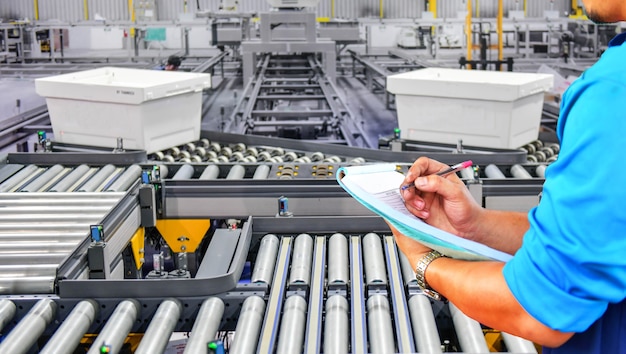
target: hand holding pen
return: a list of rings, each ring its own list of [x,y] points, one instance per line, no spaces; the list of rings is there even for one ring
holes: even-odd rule
[[[468,160],[454,165],[445,170],[436,173],[436,175],[444,177],[452,173],[455,173],[461,170],[471,166],[474,164],[471,160]],[[409,184],[401,186],[401,191],[416,187],[415,186],[415,184]]]

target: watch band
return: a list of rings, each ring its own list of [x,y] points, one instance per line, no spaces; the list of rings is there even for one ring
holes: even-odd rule
[[[427,268],[431,262],[438,258],[444,257],[444,255],[439,252],[435,250],[431,250],[418,261],[415,271],[417,283],[418,287],[422,290],[424,294],[436,300],[442,300],[442,296],[431,288],[426,281],[425,276],[425,272]]]

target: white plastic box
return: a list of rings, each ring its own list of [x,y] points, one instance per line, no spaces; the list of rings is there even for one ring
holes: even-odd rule
[[[118,138],[122,138],[124,149],[142,149],[150,153],[199,139],[201,127],[202,90],[211,87],[211,78],[209,74],[201,74],[182,72],[105,67],[97,69],[37,79],[35,80],[36,92],[46,98],[55,141],[65,143],[116,148]]]
[[[537,139],[542,112],[544,93],[553,86],[553,76],[548,74],[504,72],[435,68],[428,68],[419,70],[388,76],[387,81],[387,90],[391,93],[395,94],[399,127],[401,131],[401,138],[412,140],[456,144],[460,138],[464,145],[493,148],[514,149]]]

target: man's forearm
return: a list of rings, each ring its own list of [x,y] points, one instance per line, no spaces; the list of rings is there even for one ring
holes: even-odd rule
[[[495,262],[475,262],[463,261],[446,258],[439,258],[432,262],[425,273],[427,283],[434,289],[450,300],[462,311],[467,315],[485,325],[508,333],[526,338],[539,344],[555,347],[560,345],[570,338],[572,334],[552,330],[541,323],[528,314],[521,306],[510,291],[502,273],[503,263]]]
[[[484,244],[490,247],[513,255],[521,246],[524,233],[529,229],[529,221],[526,213],[506,211],[490,210],[484,210],[481,222],[477,223],[477,228],[474,232],[473,240]]]

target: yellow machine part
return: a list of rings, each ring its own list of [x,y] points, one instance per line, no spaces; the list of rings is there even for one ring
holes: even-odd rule
[[[196,250],[210,226],[210,219],[158,219],[156,223],[157,229],[165,240],[172,251],[177,253],[184,252],[194,252]]]
[[[130,243],[134,258],[136,267],[139,270],[145,261],[144,245],[145,243],[145,228],[139,227],[136,232],[131,239]]]
[[[489,329],[482,329],[485,337],[486,343],[488,347],[490,352],[503,352],[505,348],[504,340],[502,336],[502,332],[497,330]],[[538,354],[542,354],[542,347],[534,343],[533,344]]]
[[[144,335],[143,333],[130,333],[123,343],[128,345],[131,352],[135,352],[139,345]],[[96,339],[99,334],[86,334],[81,340],[81,345],[86,345],[91,346]]]
[[[588,18],[585,13],[583,7],[578,4],[578,0],[572,0],[571,6],[572,12],[569,17],[569,18],[587,20]]]
[[[487,329],[483,329],[483,334],[484,332],[486,342],[490,352],[502,352],[504,348],[503,347],[503,340],[500,331],[493,330]]]

